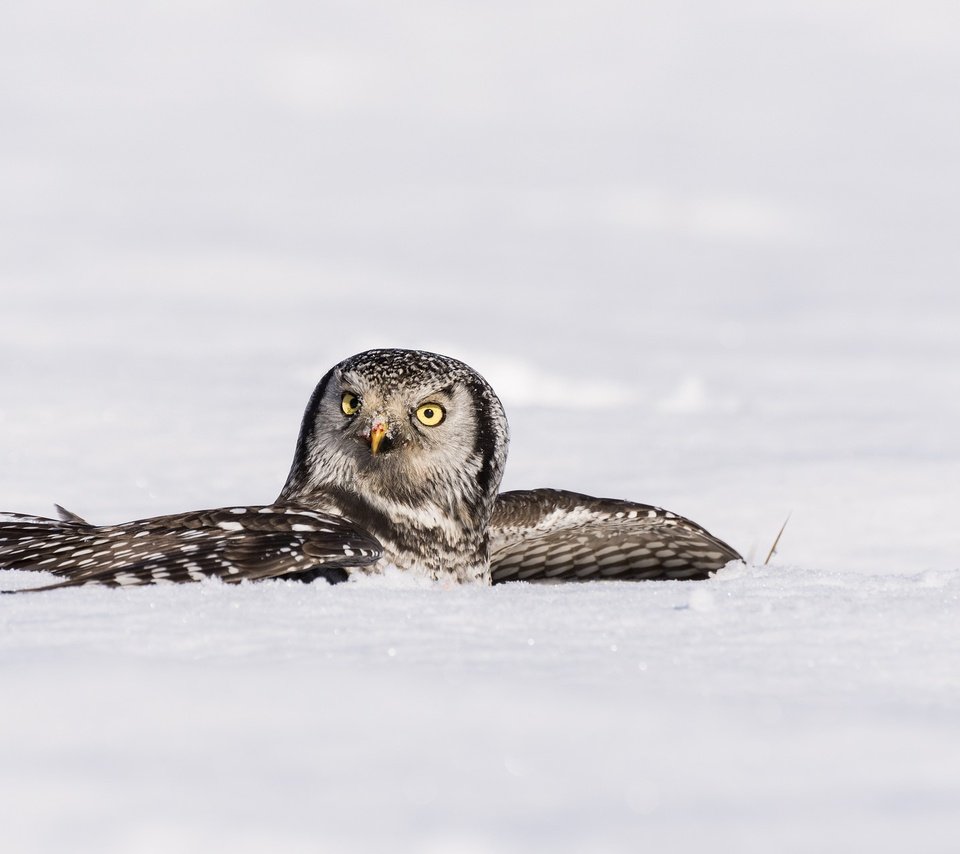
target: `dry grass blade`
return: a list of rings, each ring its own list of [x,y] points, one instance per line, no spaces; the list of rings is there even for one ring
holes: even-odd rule
[[[791,517],[792,513],[790,513],[786,518],[773,543],[764,562],[764,566],[768,565],[770,561],[775,554],[782,535]]]

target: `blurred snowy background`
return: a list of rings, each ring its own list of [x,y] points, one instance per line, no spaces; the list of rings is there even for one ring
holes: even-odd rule
[[[960,834],[960,417],[960,12],[954,2],[629,3],[103,2],[6,4],[0,21],[0,508],[48,514],[52,500],[103,523],[206,506],[272,500],[286,475],[302,410],[315,382],[333,362],[371,345],[432,348],[469,361],[501,392],[514,431],[505,487],[555,486],[655,503],[690,516],[761,560],[787,512],[794,514],[773,567],[695,584],[448,591],[402,584],[76,592],[1,600],[0,815],[16,850],[189,851],[231,846],[235,850],[628,851],[641,844],[779,851],[844,848],[951,850]]]

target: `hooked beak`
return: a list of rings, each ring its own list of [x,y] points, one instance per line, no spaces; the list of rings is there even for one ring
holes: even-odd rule
[[[371,454],[376,455],[381,444],[387,433],[387,425],[385,421],[381,419],[376,419],[371,428],[369,436]]]

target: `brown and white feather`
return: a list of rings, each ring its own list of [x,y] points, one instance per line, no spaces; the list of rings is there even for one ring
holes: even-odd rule
[[[661,578],[684,579],[705,578],[733,560],[742,560],[736,551],[687,518],[653,506],[611,499],[596,498],[562,490],[543,489],[501,493],[490,523],[490,552],[491,574],[493,583],[515,580],[540,581],[619,579],[630,580]]]
[[[131,586],[163,582],[193,582],[215,577],[230,583],[269,578],[282,578],[344,580],[347,569],[374,563],[383,554],[379,542],[343,518],[288,505],[223,508],[163,516],[111,526],[94,526],[82,521],[64,521],[14,514],[0,514],[0,567],[48,572],[66,579],[34,590],[92,584]]]

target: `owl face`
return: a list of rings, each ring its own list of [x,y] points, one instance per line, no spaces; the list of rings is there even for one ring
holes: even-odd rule
[[[446,378],[408,377],[400,381],[390,381],[362,366],[337,371],[329,384],[318,414],[318,429],[337,438],[337,443],[358,476],[397,491],[406,491],[418,483],[426,485],[432,478],[468,465],[477,440],[478,415],[473,398],[463,384]]]
[[[301,440],[306,442],[311,463],[310,481],[315,488],[338,487],[360,493],[373,505],[389,502],[410,505],[426,500],[451,506],[464,499],[474,505],[480,496],[495,496],[506,454],[507,428],[501,404],[485,380],[466,365],[448,357],[419,351],[373,350],[351,357],[333,368],[318,386],[306,415]]]

